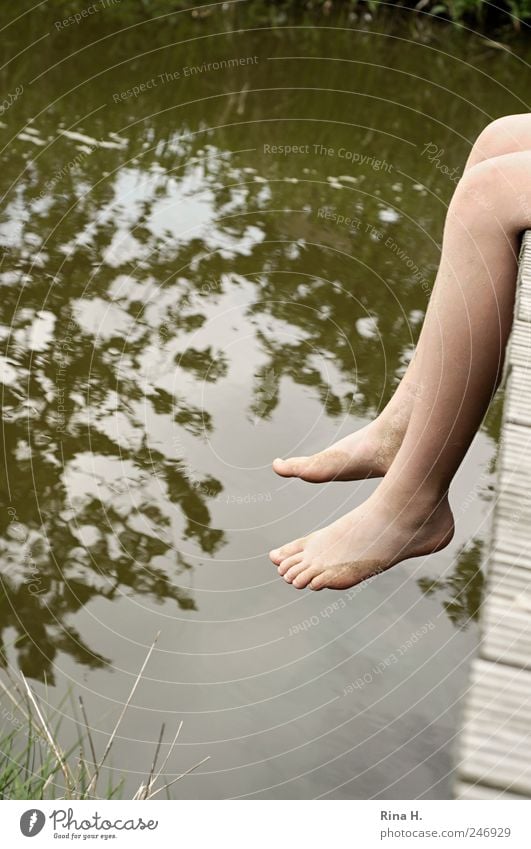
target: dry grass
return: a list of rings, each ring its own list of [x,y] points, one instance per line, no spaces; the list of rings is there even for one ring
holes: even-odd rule
[[[6,701],[11,704],[9,712],[3,711],[3,715],[13,727],[9,732],[0,737],[0,799],[35,799],[53,798],[74,799],[120,798],[124,782],[122,778],[111,776],[102,791],[102,768],[108,759],[120,727],[143,675],[158,639],[158,634],[150,648],[100,757],[98,756],[83,700],[78,697],[82,721],[78,740],[68,751],[63,750],[59,742],[59,726],[52,728],[35,694],[23,674],[16,675],[5,671],[10,686],[0,679],[0,688]],[[207,757],[169,781],[165,779],[165,771],[176,745],[183,723],[180,722],[162,764],[158,767],[159,756],[163,745],[165,729],[162,725],[150,768],[146,772],[146,777],[132,797],[137,800],[152,799],[163,794],[170,799],[169,790],[173,785],[207,761]]]

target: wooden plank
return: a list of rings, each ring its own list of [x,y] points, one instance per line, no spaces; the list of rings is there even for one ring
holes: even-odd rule
[[[531,422],[531,392],[529,391],[531,386],[531,361],[528,367],[517,364],[511,364],[510,383],[510,391],[506,393],[504,414],[506,422],[516,423],[524,426],[529,432],[529,422]]]
[[[531,644],[531,615],[529,609],[519,614],[512,610],[508,613],[505,601],[498,599],[490,605],[483,618],[484,635],[481,648],[481,657],[500,663],[517,663],[524,669],[531,670],[531,658],[529,651]],[[527,597],[531,600],[531,594]]]
[[[515,315],[518,320],[531,322],[531,234],[528,230],[524,235],[520,259],[519,270],[519,278],[517,292]]]
[[[531,517],[531,428],[505,421],[498,465],[498,476],[490,554],[488,564],[488,579],[487,590],[482,612],[482,639],[480,651],[482,657],[494,661],[516,665],[526,669],[531,668],[531,550],[530,539]],[[512,388],[509,381],[508,392]]]
[[[489,787],[481,784],[473,784],[462,781],[457,781],[455,788],[455,798],[462,800],[504,800],[527,801],[527,797],[498,789]]]
[[[460,744],[459,777],[469,783],[480,783],[486,786],[528,796],[531,789],[531,725],[529,721],[531,709],[531,671],[516,668],[476,658],[472,665],[470,689],[468,695]]]
[[[482,637],[478,657],[473,661],[457,755],[456,797],[463,799],[522,799],[531,797],[531,232],[527,231],[523,238],[515,305],[515,319],[506,356],[506,383],[501,442],[497,466],[497,478],[490,549],[487,566],[487,587],[481,615]]]

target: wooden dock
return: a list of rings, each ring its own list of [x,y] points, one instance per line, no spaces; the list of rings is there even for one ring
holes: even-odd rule
[[[519,799],[531,797],[531,230],[524,235],[521,252],[514,324],[507,352],[505,401],[492,530],[487,567],[487,584],[481,619],[481,641],[478,655],[472,663],[469,689],[466,696],[463,723],[456,753],[457,769],[455,797],[465,799]]]

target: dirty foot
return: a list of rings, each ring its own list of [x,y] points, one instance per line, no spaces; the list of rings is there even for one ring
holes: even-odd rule
[[[296,477],[312,483],[320,483],[334,480],[347,481],[385,476],[403,440],[409,418],[409,409],[392,416],[382,417],[337,442],[330,447],[314,455],[284,459],[276,458],[273,463],[273,469],[278,475],[286,477]]]
[[[416,497],[402,509],[387,498],[382,498],[376,490],[365,503],[329,526],[271,552],[269,557],[278,567],[278,573],[298,590],[307,587],[316,591],[325,588],[346,589],[407,559],[432,553],[448,545],[454,533],[453,515],[446,497],[437,503]]]

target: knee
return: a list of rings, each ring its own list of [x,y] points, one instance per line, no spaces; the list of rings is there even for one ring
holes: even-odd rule
[[[468,162],[468,167],[473,167],[484,160],[507,153],[526,149],[531,133],[531,116],[527,114],[516,114],[501,117],[489,123],[478,136],[473,146]],[[525,128],[526,140],[523,133]]]
[[[469,224],[475,222],[484,226],[486,216],[492,215],[495,209],[495,198],[500,189],[502,178],[499,167],[496,167],[495,160],[491,159],[486,159],[470,167],[463,175],[457,187],[449,207],[449,217],[454,216],[464,223]]]
[[[501,226],[508,235],[531,225],[531,150],[520,153],[512,153],[483,160],[465,171],[457,187],[450,205],[448,217],[465,227],[468,232],[485,236],[498,232]]]

